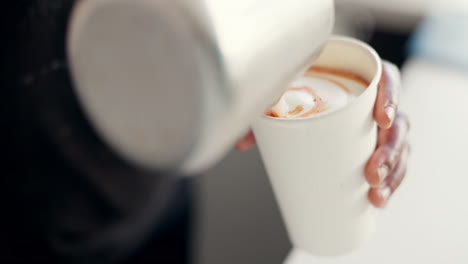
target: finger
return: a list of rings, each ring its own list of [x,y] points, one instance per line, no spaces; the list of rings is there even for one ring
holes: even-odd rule
[[[408,117],[404,114],[400,112],[398,112],[396,117],[393,123],[391,128],[387,129],[379,129],[378,135],[377,146],[380,146],[388,143],[393,141],[395,144],[395,139],[393,138],[395,135],[395,126],[404,128],[406,132],[406,134],[408,134],[410,127],[410,125]]]
[[[402,153],[400,161],[395,168],[395,170],[387,177],[382,185],[378,187],[371,188],[368,194],[368,199],[375,207],[379,208],[383,208],[387,205],[388,201],[391,196],[400,185],[406,175],[407,165],[407,161],[409,154],[409,147],[406,147]]]
[[[256,144],[255,136],[254,135],[252,131],[249,131],[246,135],[239,140],[238,141],[236,145],[236,149],[239,151],[244,151],[248,150]]]
[[[400,75],[398,68],[394,65],[388,62],[383,62],[383,67],[382,76],[380,81],[378,85],[378,92],[376,102],[374,109],[374,118],[381,128],[385,129],[390,128],[393,122],[397,112],[398,108],[398,103],[399,91],[401,86],[401,82]]]
[[[384,133],[385,139],[378,139],[382,140],[377,149],[371,157],[366,165],[365,172],[365,176],[368,183],[373,187],[379,186],[384,180],[394,169],[401,158],[401,154],[407,143],[407,137],[409,128],[409,124],[405,115],[399,114],[396,118],[392,128],[385,130],[382,129],[380,133]]]
[[[387,129],[380,129],[378,130],[377,147],[378,147],[387,143],[389,138],[391,134],[392,132],[393,134],[393,129],[391,128]],[[394,121],[394,123],[398,122],[399,121]]]

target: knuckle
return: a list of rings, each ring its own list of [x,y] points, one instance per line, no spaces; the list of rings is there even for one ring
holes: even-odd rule
[[[407,129],[408,130],[409,130],[411,125],[408,116],[404,113],[400,111],[399,113],[398,111],[397,118],[398,122],[404,124]]]
[[[410,128],[410,124],[408,119],[405,114],[399,113],[398,113],[395,119],[395,121],[392,127],[393,130],[392,133],[395,133],[399,140],[403,141],[408,133]]]
[[[390,165],[390,166],[392,170],[399,161],[401,156],[397,151],[391,151],[388,156],[388,162]]]
[[[400,166],[402,159],[406,157],[406,153],[408,150],[407,144],[406,143],[401,147],[396,148],[391,146],[386,146],[384,147],[385,149],[382,154],[384,157],[384,163],[391,169],[389,170],[393,170],[398,166]]]
[[[394,170],[393,169],[399,159],[399,153],[392,147],[388,145],[386,145],[382,147],[382,150],[381,155],[383,156],[384,162],[390,169],[390,170]]]
[[[407,171],[406,167],[401,169],[396,177],[394,177],[394,180],[389,184],[392,191],[392,193],[399,187],[406,176],[407,175]]]

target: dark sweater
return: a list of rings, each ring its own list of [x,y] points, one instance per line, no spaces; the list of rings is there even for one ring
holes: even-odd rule
[[[187,181],[168,173],[140,170],[120,159],[94,132],[76,99],[68,70],[65,46],[67,24],[74,0],[8,0],[1,4],[0,33],[0,88],[1,94],[0,117],[1,166],[0,185],[0,229],[0,263],[112,263],[126,261],[130,263],[142,263],[147,260],[153,263],[185,263],[187,255],[187,234],[190,188]]]

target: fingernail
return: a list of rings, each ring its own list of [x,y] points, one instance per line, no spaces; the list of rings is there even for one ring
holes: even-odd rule
[[[393,106],[387,106],[384,110],[388,119],[391,121],[393,121],[395,116],[395,110]]]
[[[379,179],[379,183],[381,182],[388,176],[389,170],[388,166],[384,165],[381,165],[378,169],[378,171],[377,169]]]
[[[390,188],[388,187],[384,187],[380,189],[379,188],[379,192],[382,199],[384,203],[389,199],[391,192]]]

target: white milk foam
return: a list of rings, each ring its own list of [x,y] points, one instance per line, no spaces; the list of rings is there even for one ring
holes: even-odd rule
[[[321,99],[323,104],[323,110],[308,115],[308,117],[315,117],[335,111],[347,105],[363,91],[367,87],[362,84],[352,80],[339,76],[328,74],[317,73],[310,76],[302,76],[291,83],[288,90],[283,94],[279,100],[270,110],[282,118],[296,118],[300,117],[316,107],[317,101]],[[306,88],[312,90],[312,94],[303,89],[293,89],[296,88]],[[294,110],[299,107],[303,109],[299,112]],[[344,88],[332,81],[340,83]],[[315,99],[314,94],[319,97]],[[346,92],[345,88],[350,90]]]

